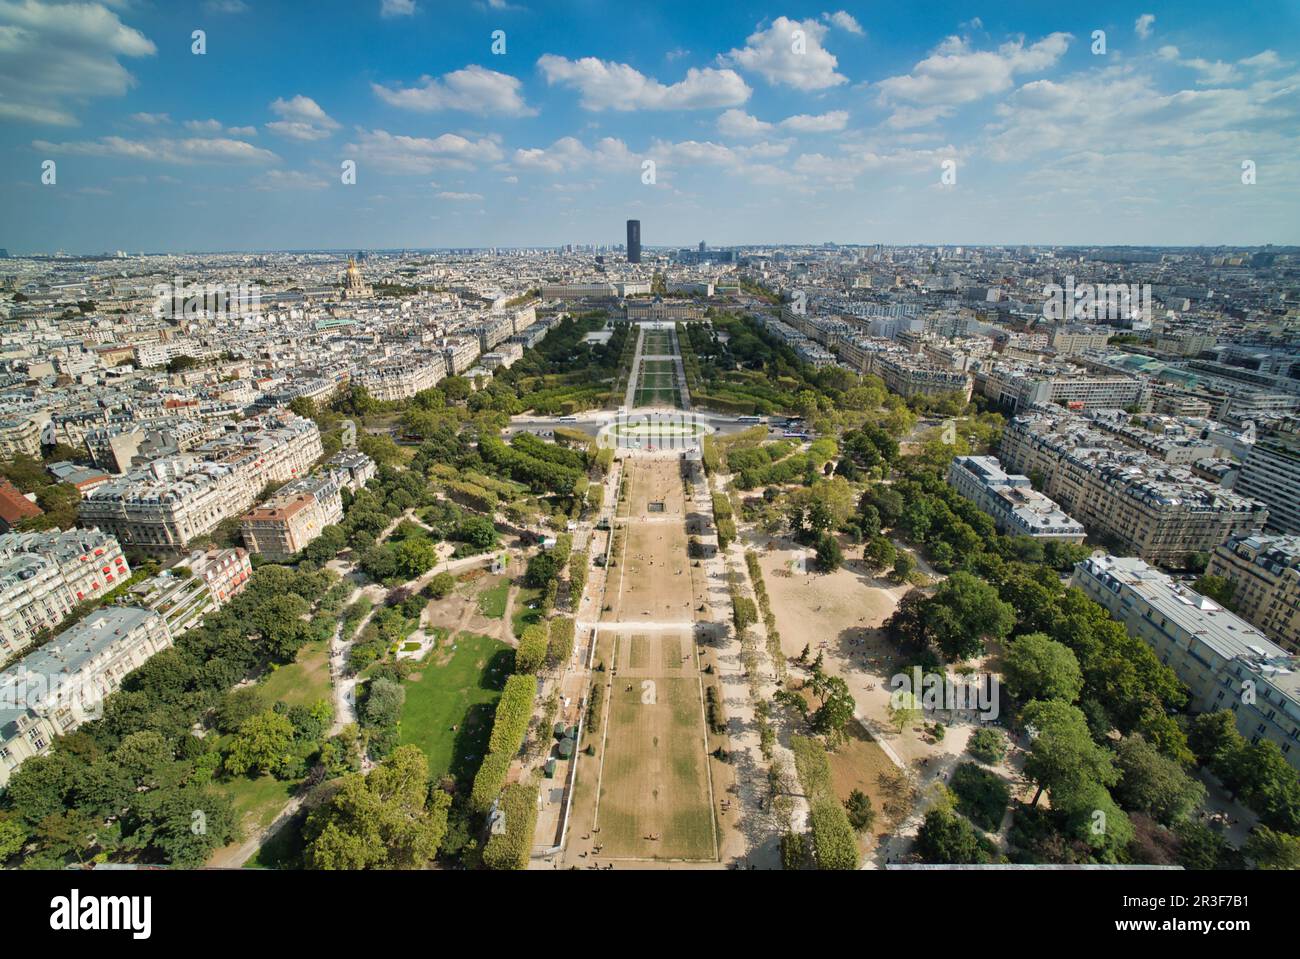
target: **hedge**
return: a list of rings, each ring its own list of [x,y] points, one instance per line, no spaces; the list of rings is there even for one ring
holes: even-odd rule
[[[515,662],[516,672],[524,674],[535,674],[546,658],[549,639],[547,625],[537,622],[525,628],[516,651]]]
[[[547,663],[553,666],[560,665],[566,662],[572,653],[575,639],[575,631],[576,625],[573,618],[565,616],[556,616],[549,621],[549,635],[546,656]]]
[[[534,830],[536,825],[538,786],[517,783],[506,787],[502,792],[498,808],[505,815],[505,830],[490,837],[483,851],[482,862],[487,868],[495,870],[522,870],[527,868]]]
[[[855,831],[842,804],[834,794],[830,767],[824,747],[818,742],[807,737],[793,736],[790,744],[794,755],[797,774],[807,796],[810,808],[809,822],[816,865],[818,869],[857,869],[858,853]]]
[[[486,812],[500,792],[508,772],[510,763],[521,747],[531,718],[533,704],[536,694],[536,676],[528,674],[517,674],[508,678],[501,698],[498,703],[488,747],[488,751],[475,777],[471,793],[471,807],[481,813]]]

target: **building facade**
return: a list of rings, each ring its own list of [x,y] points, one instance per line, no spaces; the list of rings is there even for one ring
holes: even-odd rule
[[[1205,573],[1223,577],[1233,584],[1232,603],[1237,613],[1260,629],[1272,640],[1292,654],[1300,654],[1300,536],[1270,536],[1258,532],[1233,537],[1215,549]]]
[[[0,787],[6,785],[14,770],[30,757],[46,753],[56,737],[69,733],[87,720],[97,717],[103,698],[119,688],[123,678],[173,642],[163,617],[154,611],[129,606],[113,606],[94,612],[38,650],[0,673]]]
[[[1071,582],[1123,623],[1131,636],[1149,644],[1163,663],[1169,666],[1190,691],[1189,708],[1196,712],[1232,710],[1240,734],[1253,743],[1265,738],[1277,744],[1290,764],[1300,770],[1300,663],[1256,628],[1208,598],[1194,592],[1140,560],[1100,554],[1077,565]]]

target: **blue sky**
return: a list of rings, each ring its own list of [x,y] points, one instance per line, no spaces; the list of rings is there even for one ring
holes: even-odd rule
[[[593,2],[378,0],[212,0],[196,2],[0,0],[0,244],[14,252],[508,246],[620,242],[625,218],[641,218],[646,245],[804,242],[1250,244],[1300,241],[1300,3],[1094,2],[1068,10],[1048,2],[804,4]],[[194,30],[205,31],[206,54],[191,53]],[[356,184],[340,182],[345,160],[356,163]],[[56,183],[40,182],[46,160],[56,163]],[[491,51],[497,30],[505,32],[505,54]],[[1254,163],[1254,184],[1242,183],[1244,162]],[[1105,53],[1094,53],[1096,30],[1105,31]]]

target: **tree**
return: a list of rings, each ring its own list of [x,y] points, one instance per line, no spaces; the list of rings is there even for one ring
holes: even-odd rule
[[[996,588],[970,573],[958,570],[943,582],[928,604],[930,636],[950,660],[963,660],[983,653],[985,639],[1003,639],[1015,625],[1015,611],[1011,605],[1001,600]]]
[[[287,717],[272,710],[266,710],[242,722],[237,734],[231,742],[224,761],[225,770],[232,775],[259,774],[275,772],[283,765],[291,751],[294,733],[292,724]]]
[[[428,762],[419,747],[409,745],[399,747],[367,776],[357,773],[345,776],[330,801],[316,808],[308,816],[304,829],[306,864],[313,869],[420,869],[432,861],[446,834],[450,796],[439,789],[428,791]]]
[[[869,796],[860,790],[855,788],[844,803],[850,822],[858,832],[863,832],[870,829],[875,819],[875,813]]]
[[[455,587],[456,583],[455,576],[449,572],[441,572],[432,577],[428,584],[427,589],[431,598],[437,600],[447,597]]]
[[[916,561],[908,552],[898,551],[893,564],[893,575],[898,582],[905,582],[916,568]]]
[[[1187,774],[1179,763],[1162,754],[1139,733],[1132,733],[1120,741],[1116,748],[1115,764],[1121,776],[1113,791],[1116,798],[1125,808],[1148,813],[1159,822],[1167,826],[1189,815],[1201,805],[1206,795],[1205,787]]]
[[[559,567],[554,557],[548,552],[541,552],[529,559],[523,579],[525,586],[539,589],[543,588],[558,575]]]
[[[284,662],[291,661],[300,647],[309,639],[308,624],[301,618],[310,611],[310,604],[296,593],[283,593],[271,597],[258,604],[250,618],[250,622],[263,639],[271,658]]]
[[[0,865],[21,851],[27,840],[28,832],[17,818],[11,817],[0,818]]]
[[[812,716],[813,727],[820,733],[826,736],[829,745],[837,744],[843,735],[843,730],[853,718],[856,705],[845,680],[836,676],[826,676],[818,672],[813,679],[814,688],[821,697],[822,703]]]
[[[405,580],[415,579],[431,569],[437,561],[436,547],[426,537],[404,539],[394,547],[395,574]]]
[[[948,810],[937,808],[928,812],[917,834],[916,847],[925,862],[956,864],[982,864],[990,862],[993,858],[994,848],[989,840],[980,835],[967,820]]]
[[[863,559],[874,568],[880,570],[892,568],[897,557],[897,550],[888,538],[874,534],[864,548]]]
[[[1208,573],[1200,576],[1193,584],[1195,591],[1210,598],[1227,609],[1232,609],[1232,604],[1235,591],[1235,583],[1225,577]]]
[[[840,568],[843,560],[843,554],[837,538],[831,533],[825,533],[819,539],[816,551],[817,561],[821,570],[825,572],[832,572]]]
[[[1052,640],[1042,633],[1031,633],[1020,637],[1011,643],[1004,667],[1004,675],[1009,691],[1019,701],[1056,699],[1069,703],[1076,701],[1083,686],[1083,676],[1076,657],[1071,648]]]
[[[1070,794],[1092,783],[1113,784],[1118,777],[1108,753],[1093,741],[1084,715],[1078,708],[1058,700],[1030,702],[1024,709],[1025,725],[1033,727],[1035,734],[1025,766],[1025,774],[1039,786],[1030,805],[1036,805],[1043,791],[1049,791],[1054,806]]]
[[[1270,870],[1300,870],[1300,836],[1292,835],[1276,831],[1260,824],[1250,833],[1243,850],[1246,855],[1259,869]]]
[[[369,682],[363,711],[364,725],[371,727],[381,728],[395,726],[399,720],[405,697],[405,688],[398,683],[386,678],[374,678]]]

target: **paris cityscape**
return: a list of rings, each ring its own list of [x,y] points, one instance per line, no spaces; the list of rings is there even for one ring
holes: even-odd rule
[[[919,9],[650,5],[620,12],[575,2],[151,3],[0,1],[0,834],[3,872],[58,872],[51,930],[148,929],[67,883],[130,873],[841,871],[936,876],[953,872],[1158,875],[1217,870],[1215,913],[1188,911],[1173,931],[1246,930],[1244,873],[1300,869],[1300,10],[1291,5],[930,3]],[[1147,877],[1109,905],[1104,925],[1170,906]]]

